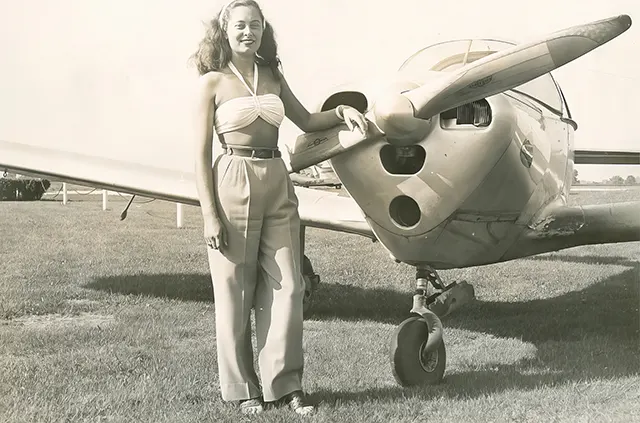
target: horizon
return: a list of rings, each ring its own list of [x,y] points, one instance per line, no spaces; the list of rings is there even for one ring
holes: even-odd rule
[[[621,177],[625,181],[627,177],[632,176],[636,179],[636,184],[640,184],[640,169],[635,174],[633,173],[626,174],[620,173],[612,172],[611,176],[601,179],[593,179],[585,177],[581,174],[578,168],[578,183],[587,183],[604,184],[614,177],[617,176]]]

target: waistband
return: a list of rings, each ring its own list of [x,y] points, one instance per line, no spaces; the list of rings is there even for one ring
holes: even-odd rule
[[[280,158],[282,153],[277,149],[265,148],[259,148],[243,147],[223,145],[222,147],[224,150],[224,154],[231,155],[235,155],[245,157],[265,159]]]

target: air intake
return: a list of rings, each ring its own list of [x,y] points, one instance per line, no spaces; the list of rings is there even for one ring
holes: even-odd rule
[[[484,99],[473,102],[465,104],[453,109],[443,112],[440,116],[443,123],[443,127],[448,127],[460,125],[472,125],[476,127],[486,127],[492,122],[492,113],[488,102]]]

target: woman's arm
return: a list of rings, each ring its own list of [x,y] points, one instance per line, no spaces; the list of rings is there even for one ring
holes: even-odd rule
[[[206,218],[213,218],[217,219],[218,215],[215,203],[212,164],[213,137],[214,99],[215,88],[217,81],[217,75],[209,73],[200,77],[196,100],[194,115],[195,137],[195,177],[202,215]]]
[[[209,248],[216,249],[222,252],[227,246],[227,240],[226,233],[219,216],[215,200],[215,185],[213,179],[212,161],[213,139],[213,122],[215,110],[214,104],[215,90],[218,79],[218,74],[209,73],[201,77],[198,89],[194,122],[195,128],[195,176],[204,224],[204,239]]]
[[[278,72],[281,85],[281,98],[284,104],[286,116],[297,126],[304,132],[313,132],[330,128],[336,126],[344,121],[351,130],[354,124],[360,129],[362,133],[366,133],[367,124],[366,120],[362,114],[352,107],[341,105],[334,109],[328,111],[313,113],[309,113],[292,92],[286,80],[282,74]]]

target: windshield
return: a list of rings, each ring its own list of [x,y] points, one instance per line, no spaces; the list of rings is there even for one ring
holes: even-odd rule
[[[511,47],[516,44],[503,41],[478,39],[469,39],[445,42],[433,45],[419,51],[412,56],[400,67],[399,72],[412,79],[423,80],[428,73],[424,71],[449,72],[454,71],[467,64],[501,50]],[[540,102],[545,106],[558,114],[562,114],[563,108],[562,98],[550,73],[546,73],[540,77],[514,88],[513,91],[519,92]]]

